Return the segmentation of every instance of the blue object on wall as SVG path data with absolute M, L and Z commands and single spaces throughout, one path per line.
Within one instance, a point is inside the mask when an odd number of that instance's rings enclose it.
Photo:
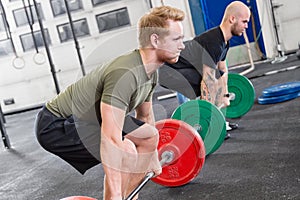
M 207 29 L 205 25 L 204 14 L 202 7 L 199 0 L 189 0 L 189 4 L 191 12 L 192 19 L 195 31 L 196 36 L 197 35 L 206 31 Z

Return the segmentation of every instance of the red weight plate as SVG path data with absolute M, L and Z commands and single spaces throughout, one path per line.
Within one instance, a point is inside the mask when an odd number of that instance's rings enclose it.
M 201 137 L 194 128 L 190 125 L 182 121 L 174 119 L 164 119 L 166 120 L 161 120 L 156 123 L 156 128 L 158 129 L 160 136 L 158 147 L 159 156 L 161 157 L 162 153 L 166 151 L 173 151 L 175 155 L 173 161 L 162 167 L 162 173 L 158 176 L 152 179 L 152 181 L 158 184 L 165 186 L 174 187 L 184 185 L 188 183 L 194 179 L 200 172 L 204 163 L 205 159 L 205 149 L 204 144 Z

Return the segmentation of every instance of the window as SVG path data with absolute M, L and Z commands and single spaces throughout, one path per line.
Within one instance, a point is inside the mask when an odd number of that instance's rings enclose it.
M 28 24 L 28 21 L 24 7 L 19 9 L 13 10 L 13 14 L 15 19 L 16 24 L 18 27 L 24 25 Z M 32 22 L 31 15 L 31 11 L 33 16 L 34 21 L 37 21 L 37 14 L 34 6 L 32 4 L 29 8 L 29 6 L 26 6 L 27 13 L 29 14 L 29 18 L 30 22 Z M 40 3 L 37 4 L 39 5 L 37 5 L 41 19 L 44 19 L 44 14 L 43 16 L 42 8 Z
M 62 15 L 62 14 L 66 13 L 65 1 L 63 0 L 51 0 L 51 4 L 52 10 L 54 16 Z M 82 5 L 82 1 L 80 0 L 67 0 L 68 2 L 69 9 L 71 12 L 74 11 L 78 10 L 83 9 Z
M 5 31 L 6 31 L 4 17 L 2 13 L 0 15 L 0 32 Z
M 35 48 L 34 44 L 35 44 L 31 33 L 25 33 L 27 34 L 20 35 L 20 39 L 22 44 L 23 50 L 25 52 Z M 36 31 L 33 33 L 37 47 L 45 46 L 44 45 L 44 43 L 43 38 L 41 32 L 42 31 Z M 44 30 L 44 31 L 47 42 L 47 44 L 51 44 L 51 42 L 49 34 L 47 29 Z
M 116 1 L 118 0 L 92 0 L 93 7 L 94 6 L 107 2 Z
M 3 32 L 7 30 L 6 25 L 7 27 L 6 23 L 5 14 L 4 16 L 5 11 L 2 10 L 2 6 L 0 6 L 0 32 Z
M 10 55 L 8 54 L 13 53 L 13 46 L 12 48 L 11 40 L 10 39 L 6 39 L 4 40 L 0 40 L 0 56 Z
M 73 22 L 74 31 L 75 33 L 76 37 L 80 37 L 85 36 L 90 34 L 88 25 L 86 19 L 82 19 L 74 21 Z M 65 23 L 67 24 L 64 24 L 57 26 L 58 31 L 61 42 L 65 42 L 69 40 L 73 39 L 72 31 L 69 23 Z
M 128 12 L 127 8 L 123 8 L 116 10 L 105 13 L 100 14 L 96 16 L 99 32 L 109 31 L 110 30 L 124 26 L 129 25 L 130 25 L 130 21 Z

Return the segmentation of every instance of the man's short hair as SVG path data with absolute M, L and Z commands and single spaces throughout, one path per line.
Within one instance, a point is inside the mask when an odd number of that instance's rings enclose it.
M 152 9 L 149 13 L 140 18 L 138 26 L 139 30 L 138 36 L 140 47 L 144 47 L 148 45 L 150 41 L 150 36 L 155 33 L 156 34 L 162 36 L 166 35 L 169 33 L 168 26 L 168 20 L 179 21 L 183 21 L 185 16 L 185 13 L 181 10 L 173 7 L 167 6 L 159 6 L 161 7 L 156 7 Z

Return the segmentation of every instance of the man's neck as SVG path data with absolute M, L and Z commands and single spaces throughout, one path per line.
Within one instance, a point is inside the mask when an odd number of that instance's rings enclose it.
M 144 64 L 145 70 L 147 74 L 148 78 L 149 77 L 164 63 L 157 60 L 157 57 L 154 50 L 149 48 L 141 48 L 139 49 L 143 64 Z
M 227 43 L 232 37 L 232 35 L 230 29 L 228 27 L 230 26 L 226 26 L 223 22 L 220 26 L 221 29 L 224 37 L 225 42 Z

